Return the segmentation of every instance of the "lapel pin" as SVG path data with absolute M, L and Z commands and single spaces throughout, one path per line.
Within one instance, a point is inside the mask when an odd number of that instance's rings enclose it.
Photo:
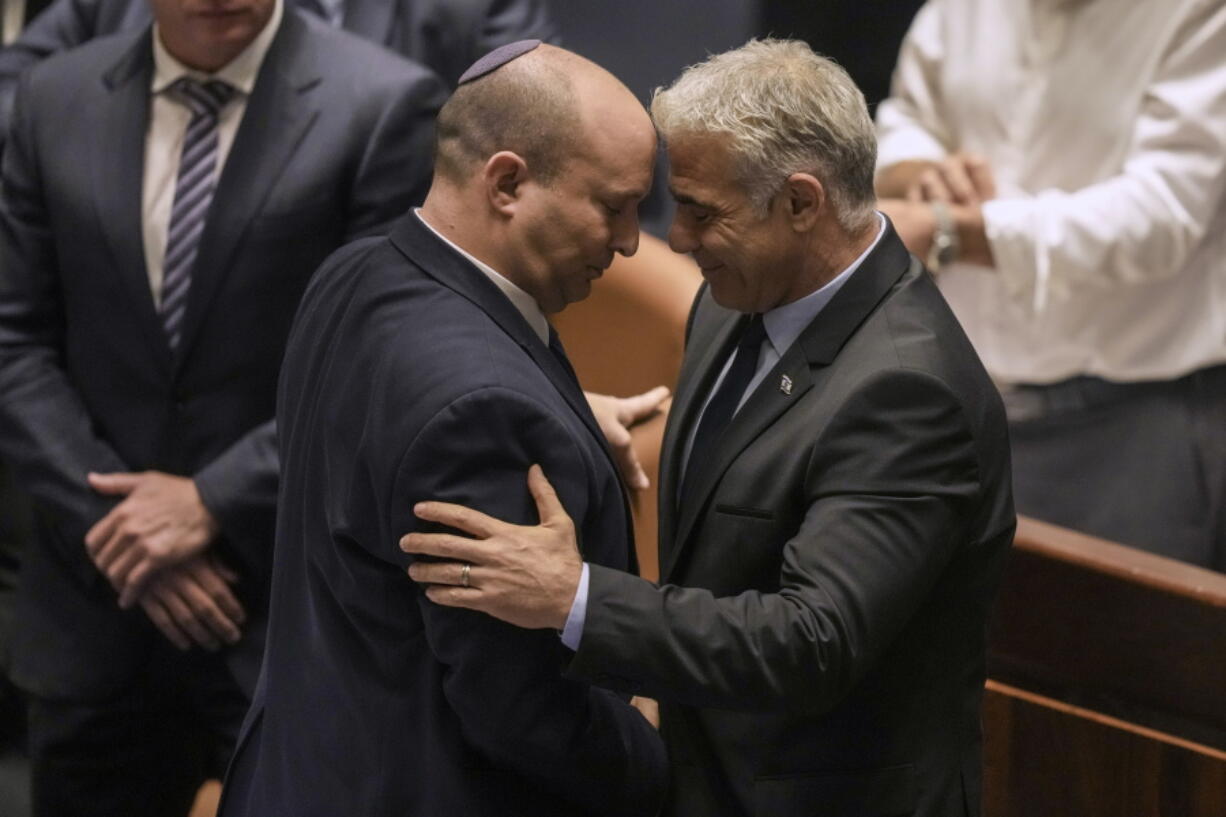
M 782 393 L 791 396 L 793 386 L 793 382 L 791 378 L 785 374 L 782 377 L 779 388 Z

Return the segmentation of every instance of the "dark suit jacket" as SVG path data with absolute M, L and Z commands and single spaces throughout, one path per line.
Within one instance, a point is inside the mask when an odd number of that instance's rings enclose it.
M 431 68 L 453 87 L 463 71 L 485 53 L 502 44 L 525 38 L 557 41 L 557 32 L 549 17 L 545 0 L 345 0 L 344 28 Z M 0 132 L 4 132 L 16 84 L 21 71 L 52 54 L 81 45 L 91 39 L 129 29 L 146 27 L 152 19 L 148 0 L 57 0 L 10 45 L 0 51 Z
M 273 425 L 276 378 L 293 311 L 311 273 L 328 253 L 352 238 L 383 232 L 395 216 L 423 197 L 430 175 L 432 120 L 445 90 L 428 72 L 362 40 L 288 13 L 265 59 L 216 192 L 195 265 L 179 353 L 172 358 L 151 297 L 142 245 L 141 194 L 152 60 L 149 30 L 106 38 L 42 63 L 22 78 L 12 142 L 4 155 L 0 251 L 0 452 L 16 467 L 19 479 L 53 520 L 24 565 L 14 649 L 14 679 L 44 697 L 104 695 L 121 687 L 139 665 L 154 634 L 141 611 L 119 612 L 111 589 L 86 557 L 82 537 L 114 503 L 91 492 L 85 481 L 87 471 L 159 470 L 192 476 L 225 533 L 217 548 L 246 578 L 242 589 L 252 614 L 262 606 L 269 564 L 278 469 Z M 234 668 L 250 690 L 258 664 L 254 648 Z M 262 634 L 258 616 L 246 625 L 248 635 Z
M 282 374 L 278 408 L 284 466 L 267 651 L 259 687 L 226 782 L 222 815 L 506 815 L 654 814 L 664 793 L 663 746 L 647 722 L 614 693 L 562 677 L 568 654 L 555 631 L 523 631 L 482 615 L 433 605 L 404 573 L 410 559 L 397 548 L 401 533 L 418 528 L 412 505 L 429 498 L 462 503 L 519 523 L 536 522 L 524 475 L 530 463 L 541 463 L 573 517 L 585 557 L 618 572 L 633 568 L 628 507 L 612 460 L 574 377 L 491 282 L 410 214 L 385 239 L 360 242 L 339 252 L 315 276 L 296 319 Z
M 892 229 L 743 405 L 698 479 L 701 500 L 675 511 L 682 444 L 743 320 L 700 292 L 689 327 L 687 351 L 665 437 L 661 481 L 661 587 L 594 566 L 585 629 L 572 671 L 599 682 L 663 699 L 664 736 L 674 768 L 668 815 L 858 815 L 977 815 L 980 783 L 979 707 L 984 679 L 985 619 L 1014 526 L 1005 420 L 997 393 L 931 278 L 908 254 Z

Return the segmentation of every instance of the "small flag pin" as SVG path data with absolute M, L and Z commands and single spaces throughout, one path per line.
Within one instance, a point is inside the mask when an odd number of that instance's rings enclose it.
M 782 377 L 780 384 L 780 389 L 785 395 L 789 395 L 792 393 L 793 383 L 792 379 L 785 374 Z

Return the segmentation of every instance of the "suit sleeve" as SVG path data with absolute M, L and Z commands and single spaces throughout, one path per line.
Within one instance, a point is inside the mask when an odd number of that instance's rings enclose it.
M 445 665 L 444 694 L 461 722 L 465 739 L 494 765 L 520 775 L 594 815 L 654 814 L 662 799 L 665 782 L 663 745 L 647 721 L 616 694 L 562 676 L 568 653 L 555 631 L 518 629 L 481 614 L 433 605 L 416 586 L 428 643 L 438 661 Z M 418 525 L 410 510 L 415 502 L 429 498 L 466 504 L 496 517 L 519 523 L 537 523 L 535 507 L 527 488 L 526 473 L 530 464 L 540 462 L 579 527 L 586 515 L 600 512 L 591 495 L 591 461 L 569 431 L 544 407 L 520 393 L 492 387 L 466 396 L 446 408 L 422 431 L 402 461 L 393 497 L 392 531 L 407 531 Z
M 98 0 L 58 0 L 45 9 L 21 34 L 14 42 L 0 50 L 0 149 L 9 127 L 20 74 L 27 68 L 56 53 L 73 48 L 90 40 L 97 35 Z
M 84 549 L 84 535 L 115 503 L 92 492 L 85 479 L 88 472 L 130 471 L 116 452 L 95 431 L 87 407 L 62 366 L 64 320 L 55 252 L 44 200 L 30 105 L 33 101 L 28 74 L 19 87 L 11 140 L 3 158 L 3 196 L 0 202 L 0 453 L 11 463 L 22 486 L 53 514 L 62 557 L 86 583 L 99 578 Z
M 813 443 L 803 487 L 807 510 L 798 531 L 781 546 L 783 555 L 778 592 L 751 591 L 720 598 L 705 589 L 657 586 L 599 567 L 592 567 L 586 624 L 570 673 L 674 702 L 708 708 L 823 712 L 834 706 L 865 673 L 923 603 L 962 540 L 966 518 L 979 493 L 980 475 L 975 446 L 961 406 L 944 384 L 929 375 L 897 370 L 863 383 Z

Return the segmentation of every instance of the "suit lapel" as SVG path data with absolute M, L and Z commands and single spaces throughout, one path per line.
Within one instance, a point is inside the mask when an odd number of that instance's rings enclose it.
M 582 422 L 603 452 L 621 484 L 621 473 L 573 373 L 540 339 L 522 315 L 502 292 L 466 259 L 449 247 L 425 225 L 415 213 L 410 212 L 395 225 L 390 236 L 394 245 L 428 275 L 471 301 L 483 311 L 527 353 Z M 626 516 L 630 519 L 629 502 L 623 482 L 621 490 Z
M 145 147 L 150 111 L 150 89 L 152 73 L 152 49 L 150 31 L 146 30 L 125 55 L 102 79 L 110 92 L 103 113 L 92 164 L 98 217 L 111 248 L 119 276 L 131 298 L 134 320 L 145 334 L 153 357 L 162 368 L 169 370 L 171 360 L 168 342 L 157 313 L 149 282 L 143 243 L 142 218 L 142 193 Z
M 287 12 L 262 65 L 238 131 L 221 174 L 201 239 L 199 252 L 193 272 L 184 319 L 178 364 L 185 359 L 208 311 L 215 294 L 233 264 L 234 257 L 289 160 L 297 150 L 320 112 L 308 93 L 320 82 L 320 72 L 308 59 L 304 59 L 306 26 L 294 12 Z
M 678 511 L 676 532 L 668 552 L 661 551 L 661 581 L 671 581 L 685 551 L 691 544 L 691 537 L 721 478 L 738 455 L 757 439 L 786 411 L 797 404 L 814 385 L 816 371 L 831 364 L 845 344 L 908 269 L 911 258 L 887 220 L 886 233 L 871 254 L 763 379 L 731 421 L 703 472 L 694 476 L 699 480 L 691 501 Z M 692 390 L 687 385 L 687 407 L 665 448 L 673 471 L 670 500 L 675 502 L 675 475 L 696 410 L 706 396 L 725 356 L 707 351 L 702 354 Z M 710 345 L 725 349 L 738 319 L 724 316 L 716 331 L 724 343 Z M 790 394 L 780 388 L 784 374 L 791 380 Z

